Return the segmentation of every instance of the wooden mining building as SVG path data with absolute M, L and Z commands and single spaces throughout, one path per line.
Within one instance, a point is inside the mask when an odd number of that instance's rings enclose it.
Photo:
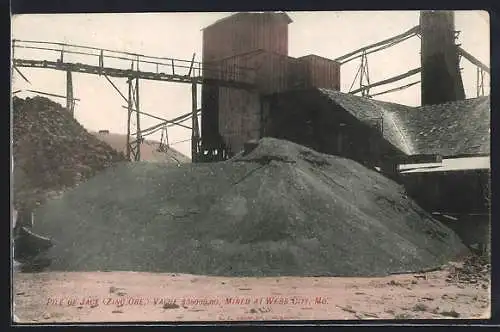
M 221 69 L 229 76 L 220 79 L 232 79 L 256 84 L 256 89 L 249 91 L 232 89 L 206 85 L 202 85 L 202 123 L 201 130 L 202 150 L 206 158 L 212 160 L 223 159 L 240 151 L 245 141 L 261 138 L 263 134 L 262 101 L 263 96 L 300 88 L 323 88 L 340 90 L 340 65 L 334 61 L 313 55 L 309 55 L 299 58 L 288 57 L 288 26 L 292 21 L 286 13 L 248 13 L 238 13 L 218 21 L 203 30 L 203 61 L 205 70 L 203 75 L 210 78 Z M 252 71 L 243 69 L 251 67 Z
M 256 85 L 255 91 L 202 86 L 202 157 L 206 160 L 221 160 L 241 151 L 246 141 L 267 136 L 290 140 L 321 152 L 350 158 L 381 172 L 404 185 L 409 193 L 419 204 L 458 232 L 467 244 L 478 243 L 489 244 L 490 206 L 490 97 L 466 99 L 460 71 L 453 12 L 439 11 L 422 11 L 420 18 L 421 54 L 421 107 L 414 107 L 384 102 L 340 92 L 340 63 L 314 55 L 297 58 L 288 57 L 288 26 L 292 21 L 286 13 L 239 13 L 216 22 L 203 30 L 203 61 L 213 67 L 229 69 L 239 67 L 250 68 L 254 71 L 231 70 L 227 74 Z

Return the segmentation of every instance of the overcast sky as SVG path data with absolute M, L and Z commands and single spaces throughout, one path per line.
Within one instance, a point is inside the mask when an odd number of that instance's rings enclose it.
M 135 14 L 87 14 L 15 15 L 12 21 L 12 36 L 16 39 L 62 42 L 139 53 L 147 55 L 190 60 L 194 52 L 197 60 L 201 62 L 202 34 L 201 29 L 232 13 L 139 13 Z M 289 25 L 289 55 L 295 57 L 310 54 L 314 54 L 333 59 L 356 49 L 403 32 L 418 24 L 419 11 L 361 12 L 287 12 L 294 22 Z M 121 107 L 125 103 L 104 77 L 86 74 L 73 74 L 74 95 L 80 99 L 75 108 L 75 116 L 80 123 L 89 130 L 107 129 L 111 132 L 126 133 L 126 110 Z M 191 111 L 191 92 L 190 85 L 142 80 L 140 88 L 140 103 L 143 111 L 165 118 L 172 118 Z M 383 51 L 368 55 L 371 82 L 388 78 L 420 66 L 420 39 L 415 37 Z M 489 20 L 487 12 L 471 11 L 456 12 L 455 19 L 456 29 L 460 31 L 459 41 L 464 49 L 489 66 Z M 66 77 L 65 72 L 42 69 L 21 68 L 32 84 L 27 83 L 14 71 L 13 90 L 30 89 L 65 95 Z M 408 89 L 376 97 L 376 99 L 411 105 L 420 105 L 420 84 Z M 461 67 L 467 98 L 476 97 L 476 67 L 462 59 Z M 341 66 L 341 91 L 349 91 L 360 60 Z M 190 131 L 179 127 L 168 128 L 170 143 L 190 138 Z M 373 89 L 373 93 L 415 81 L 419 79 L 418 75 L 392 84 Z M 173 145 L 181 152 L 190 156 L 190 141 Z M 45 53 L 24 53 L 16 51 L 16 57 L 35 57 L 39 60 Z M 112 79 L 124 94 L 128 92 L 125 79 Z M 158 120 L 143 117 L 140 124 L 143 128 L 156 124 Z M 64 105 L 65 99 L 51 98 Z M 20 97 L 33 96 L 29 93 L 19 93 Z M 47 60 L 56 60 L 53 56 Z

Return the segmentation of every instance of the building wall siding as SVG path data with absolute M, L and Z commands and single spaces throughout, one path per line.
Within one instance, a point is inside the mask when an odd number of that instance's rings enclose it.
M 257 87 L 255 91 L 247 91 L 228 88 L 221 88 L 218 102 L 219 108 L 219 128 L 222 136 L 232 152 L 235 153 L 241 149 L 246 140 L 260 138 L 261 124 L 261 109 L 260 96 L 287 91 L 290 85 L 289 72 L 290 65 L 295 59 L 279 54 L 259 50 L 238 56 L 231 57 L 221 61 L 220 65 L 224 75 L 223 79 L 231 79 L 254 83 Z M 254 71 L 247 70 L 248 67 Z
M 220 88 L 219 117 L 219 127 L 220 133 L 223 138 L 225 144 L 229 149 L 232 154 L 238 153 L 242 149 L 245 142 L 251 139 L 260 139 L 260 98 L 258 93 L 253 91 L 237 90 L 226 88 Z
M 340 65 L 338 62 L 314 55 L 310 55 L 303 57 L 297 59 L 303 63 L 305 72 L 305 88 L 324 88 L 339 91 L 340 89 Z
M 202 60 L 204 64 L 203 77 L 223 79 L 218 71 L 248 65 L 261 65 L 264 55 L 256 56 L 252 51 L 263 50 L 287 57 L 288 51 L 288 22 L 281 14 L 267 13 L 239 13 L 214 24 L 203 30 L 203 43 Z M 260 108 L 255 106 L 256 93 L 224 88 L 215 88 L 205 84 L 202 88 L 202 144 L 206 146 L 212 146 L 220 144 L 219 133 L 223 136 L 228 135 L 228 125 L 239 123 L 239 119 L 246 116 L 236 114 L 241 109 L 255 119 Z M 274 86 L 282 86 L 281 77 L 269 80 L 270 76 L 265 74 L 259 81 L 264 87 L 260 90 L 273 91 Z M 242 78 L 251 74 L 234 69 L 226 75 L 233 75 L 234 79 L 250 82 L 255 81 L 255 76 Z M 263 64 L 272 74 L 272 70 L 282 70 L 283 64 Z M 250 58 L 246 56 L 236 57 L 234 56 L 249 53 L 254 54 Z M 254 132 L 253 121 L 251 125 L 245 132 Z M 232 131 L 239 131 L 238 127 Z M 235 140 L 231 138 L 222 140 Z M 251 100 L 248 105 L 244 104 Z
M 338 155 L 355 160 L 369 167 L 380 166 L 384 159 L 395 157 L 398 153 L 395 148 L 388 143 L 376 129 L 362 123 L 340 108 L 327 100 L 315 89 L 291 91 L 277 95 L 263 97 L 262 136 L 267 136 L 285 139 L 304 145 L 324 153 Z
M 340 66 L 337 62 L 315 55 L 310 55 L 296 59 L 288 56 L 288 20 L 281 15 L 270 13 L 239 13 L 206 28 L 203 32 L 203 57 L 205 77 L 252 83 L 257 87 L 254 91 L 246 91 L 228 88 L 216 88 L 203 85 L 202 90 L 202 142 L 212 146 L 223 142 L 233 154 L 240 150 L 247 139 L 259 139 L 264 131 L 262 124 L 261 97 L 296 89 L 313 88 L 326 88 L 336 90 L 340 90 Z M 345 135 L 341 138 L 342 146 L 352 144 L 350 139 Z

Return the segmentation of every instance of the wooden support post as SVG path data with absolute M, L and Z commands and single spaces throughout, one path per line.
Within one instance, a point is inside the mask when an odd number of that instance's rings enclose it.
M 127 131 L 126 142 L 127 140 L 126 147 L 126 155 L 128 160 L 131 160 L 131 151 L 130 134 L 131 116 L 133 107 L 132 102 L 132 79 L 130 76 L 127 81 L 128 83 L 128 102 L 127 123 Z
M 139 95 L 139 77 L 136 77 L 136 85 L 135 89 L 136 95 L 135 99 L 136 105 L 135 110 L 136 108 L 136 135 L 137 147 L 135 159 L 136 161 L 140 161 L 141 155 L 140 156 L 141 140 L 140 117 Z
M 129 87 L 129 93 L 127 107 L 128 111 L 127 128 L 127 155 L 129 160 L 138 161 L 140 160 L 140 149 L 141 139 L 140 122 L 139 99 L 139 76 L 138 72 L 134 74 L 134 61 L 132 61 L 130 75 L 128 79 Z M 134 141 L 131 141 L 131 118 L 134 111 L 136 112 L 136 130 L 135 134 L 136 138 Z M 139 62 L 137 61 L 137 69 L 138 71 Z M 134 86 L 134 75 L 135 77 L 135 89 Z
M 102 70 L 104 65 L 103 64 L 104 55 L 103 54 L 103 50 L 100 51 L 99 60 L 99 75 L 103 74 L 102 73 Z
M 192 72 L 194 63 L 195 57 L 196 54 L 194 52 L 193 54 L 190 66 L 189 71 L 187 75 L 189 77 L 190 77 Z
M 362 89 L 362 96 L 364 96 L 365 89 L 364 91 L 363 87 L 364 89 L 363 80 L 365 72 L 364 63 L 365 59 L 364 52 L 361 58 L 360 73 L 361 74 L 360 77 L 359 88 Z
M 482 69 L 480 69 L 481 83 L 481 96 L 484 96 L 484 70 Z
M 10 76 L 12 80 L 13 78 L 13 72 L 15 65 L 14 67 L 15 51 L 15 44 L 16 40 L 14 38 L 12 41 L 11 59 L 11 67 Z
M 74 116 L 74 103 L 73 92 L 72 77 L 72 73 L 69 69 L 66 73 L 67 73 L 67 82 L 66 101 L 66 106 L 67 110 L 71 113 L 72 116 Z
M 370 81 L 369 74 L 368 59 L 366 53 L 367 52 L 363 52 L 364 60 L 364 64 L 363 68 L 364 72 L 364 77 L 365 77 L 368 88 L 365 90 L 363 90 L 363 94 L 364 96 L 368 96 L 369 94 L 369 89 Z
M 199 132 L 198 128 L 197 107 L 197 84 L 194 80 L 192 83 L 192 136 L 191 140 L 192 146 L 192 162 L 197 162 L 198 152 L 198 148 Z

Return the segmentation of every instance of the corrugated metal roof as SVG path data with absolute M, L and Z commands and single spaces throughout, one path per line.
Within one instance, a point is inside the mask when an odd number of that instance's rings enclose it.
M 327 97 L 362 122 L 369 123 L 377 119 L 382 119 L 383 137 L 407 155 L 418 154 L 438 154 L 444 156 L 490 154 L 490 97 L 475 98 L 442 104 L 417 107 L 412 107 L 404 105 L 384 102 L 326 89 L 318 89 Z
M 471 170 L 491 169 L 489 156 L 484 156 L 480 157 L 473 157 L 455 158 L 443 159 L 441 163 L 430 163 L 412 164 L 400 165 L 399 168 L 401 170 L 401 174 L 416 173 L 439 172 Z

